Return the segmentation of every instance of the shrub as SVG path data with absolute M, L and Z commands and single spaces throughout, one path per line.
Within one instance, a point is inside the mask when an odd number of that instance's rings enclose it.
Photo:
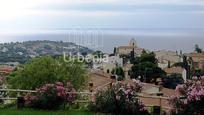
M 125 78 L 125 73 L 122 67 L 116 67 L 110 72 L 113 74 L 117 75 L 119 77 L 118 80 L 121 81 Z
M 175 89 L 178 84 L 183 84 L 184 82 L 184 81 L 181 74 L 174 73 L 168 76 L 166 76 L 162 78 L 164 88 L 165 87 L 166 88 Z
M 116 114 L 120 115 L 138 115 L 142 114 L 145 115 L 149 115 L 148 111 L 147 110 L 143 104 L 139 99 L 135 98 L 136 94 L 137 93 L 141 91 L 142 86 L 140 82 L 135 80 L 134 80 L 132 84 L 124 84 L 121 82 L 119 82 L 115 84 L 110 88 L 106 90 L 99 91 L 94 95 L 91 103 L 89 107 L 91 111 L 106 113 Z
M 169 102 L 172 107 L 173 107 L 172 112 L 172 114 L 181 115 L 201 115 L 204 111 L 204 77 L 202 77 L 199 81 L 197 78 L 193 78 L 193 80 L 183 85 L 178 85 L 176 89 L 177 96 L 171 97 L 171 98 Z
M 5 81 L 4 77 L 1 77 L 0 75 L 0 89 L 1 89 L 4 83 L 4 79 Z M 2 102 L 4 101 L 0 99 L 0 104 L 4 103 Z M 0 94 L 0 98 L 2 96 L 1 92 Z
M 52 84 L 59 81 L 65 83 L 68 81 L 70 81 L 74 87 L 74 88 L 78 90 L 79 89 L 86 83 L 87 76 L 86 71 L 87 70 L 83 67 L 84 63 L 74 60 L 69 62 L 65 62 L 65 61 L 62 57 L 56 58 L 54 58 L 50 56 L 45 56 L 41 57 L 35 58 L 32 59 L 16 71 L 14 76 L 9 76 L 11 77 L 7 80 L 12 89 L 13 88 L 21 89 L 34 90 L 37 88 L 41 87 L 45 84 Z
M 12 101 L 8 103 L 4 103 L 0 104 L 0 109 L 11 109 L 16 108 L 16 101 Z
M 94 98 L 96 97 L 97 98 L 93 100 L 96 100 L 92 103 L 91 104 L 89 107 L 90 110 L 93 111 L 105 113 L 114 113 L 116 109 L 115 103 L 116 103 L 114 90 L 113 89 L 109 89 L 105 91 L 101 91 L 97 92 L 97 93 Z
M 66 86 L 64 86 L 64 84 L 60 82 L 58 82 L 54 84 L 47 84 L 42 87 L 38 89 L 36 89 L 37 92 L 32 94 L 30 93 L 25 96 L 25 103 L 27 107 L 35 108 L 40 109 L 49 109 L 47 110 L 57 109 L 62 105 L 67 103 L 71 105 L 76 98 L 76 94 L 73 94 L 76 92 L 72 85 L 68 82 Z M 69 93 L 72 92 L 72 94 Z
M 3 84 L 5 79 L 3 79 L 5 78 L 0 76 L 0 88 Z

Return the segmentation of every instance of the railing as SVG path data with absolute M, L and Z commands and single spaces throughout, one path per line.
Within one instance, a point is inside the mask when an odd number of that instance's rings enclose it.
M 9 92 L 24 93 L 37 93 L 37 91 L 33 90 L 28 90 L 14 89 L 0 89 L 0 92 Z M 169 98 L 168 97 L 158 96 L 145 96 L 141 93 L 139 93 L 138 92 L 137 97 L 147 98 L 158 99 L 162 99 L 169 100 Z M 96 93 L 94 92 L 68 92 L 68 94 L 76 94 L 80 95 L 83 94 L 88 95 L 92 95 Z M 104 85 L 97 88 L 97 90 L 100 90 L 102 87 L 107 86 L 111 83 L 106 83 L 108 84 L 104 84 Z M 8 98 L 4 98 L 2 99 L 7 99 Z M 1 99 L 3 98 L 0 98 Z
M 19 98 L 15 97 L 9 97 L 8 93 L 13 92 L 14 92 L 18 95 L 16 96 L 20 96 L 21 93 L 37 93 L 37 91 L 33 90 L 28 90 L 14 89 L 0 89 L 0 100 L 16 100 Z M 91 97 L 93 93 L 89 92 L 68 92 L 68 94 L 76 94 L 82 96 L 82 95 L 86 95 L 90 98 Z M 83 102 L 84 104 L 85 100 L 78 100 L 75 102 L 80 103 L 78 102 Z M 7 96 L 2 96 L 2 95 L 6 95 Z M 87 103 L 89 101 L 88 99 Z M 6 93 L 8 94 L 5 94 Z
M 107 86 L 110 86 L 111 82 L 109 82 L 105 84 L 96 88 L 95 90 L 98 91 L 96 90 L 100 90 Z
M 24 93 L 22 92 L 29 93 L 36 93 L 36 91 L 32 90 L 28 90 L 14 89 L 0 89 L 0 92 L 19 92 Z
M 80 99 L 76 100 L 74 103 L 86 104 L 90 102 L 92 97 L 96 92 L 67 92 L 70 94 L 75 94 L 79 95 Z M 164 106 L 163 107 L 161 101 L 164 100 L 168 101 L 169 99 L 169 97 L 159 96 L 146 96 L 141 93 L 139 93 L 134 97 L 139 98 L 144 98 L 155 99 L 159 99 L 159 104 L 158 106 L 167 111 L 171 110 L 172 108 Z M 28 90 L 12 89 L 0 89 L 0 93 L 5 92 L 14 92 L 18 94 L 19 96 L 20 94 L 21 93 L 37 93 L 36 91 L 32 90 Z M 18 100 L 18 97 L 0 97 L 0 100 Z M 155 104 L 151 105 L 150 104 L 146 104 L 144 105 L 148 108 L 152 108 L 151 107 L 155 106 Z M 108 83 L 103 86 L 105 86 L 109 85 L 109 83 Z M 102 88 L 100 87 L 98 87 L 98 90 Z M 86 97 L 83 97 L 84 96 Z

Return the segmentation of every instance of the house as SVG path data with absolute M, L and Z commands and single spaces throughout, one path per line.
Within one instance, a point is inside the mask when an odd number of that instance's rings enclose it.
M 130 51 L 133 51 L 133 49 L 136 56 L 140 56 L 142 53 L 144 49 L 142 48 L 140 48 L 138 47 L 136 42 L 135 39 L 131 39 L 128 45 L 124 46 L 120 46 L 116 48 L 116 53 L 119 55 L 128 55 L 132 52 Z
M 0 75 L 5 75 L 9 74 L 14 71 L 15 67 L 9 66 L 0 66 Z
M 200 69 L 204 69 L 204 53 L 191 53 L 187 54 L 184 55 L 186 55 L 191 67 L 191 68 Z
M 182 61 L 182 57 L 181 59 L 182 55 L 181 57 L 177 52 L 164 50 L 158 50 L 160 51 L 156 51 L 154 52 L 158 61 L 158 66 L 163 69 L 168 67 L 170 63 L 170 67 L 171 66 L 174 64 Z
M 113 69 L 117 66 L 123 67 L 123 59 L 118 56 L 110 56 L 108 57 L 106 62 L 102 62 L 102 67 L 104 72 L 110 73 L 112 70 Z
M 181 74 L 184 81 L 185 83 L 187 79 L 187 72 L 184 68 L 178 67 L 173 67 L 171 68 L 165 68 L 164 71 L 168 74 L 166 75 L 170 75 L 174 73 Z
M 11 66 L 16 67 L 21 63 L 17 62 L 8 62 L 4 63 L 5 62 L 1 63 L 0 62 L 0 66 L 4 66 L 2 65 L 7 66 Z

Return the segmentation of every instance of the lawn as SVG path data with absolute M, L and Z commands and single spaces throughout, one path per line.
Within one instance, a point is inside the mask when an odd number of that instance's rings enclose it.
M 10 109 L 0 109 L 0 115 L 94 115 L 93 113 L 81 110 L 75 110 L 59 111 L 47 111 L 35 110 L 23 109 L 25 110 Z

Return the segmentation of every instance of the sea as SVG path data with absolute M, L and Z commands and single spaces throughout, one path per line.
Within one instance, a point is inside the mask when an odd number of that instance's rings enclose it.
M 4 33 L 0 32 L 0 43 L 19 42 L 37 40 L 44 40 L 59 41 L 72 42 L 89 48 L 95 50 L 100 50 L 104 52 L 109 53 L 113 52 L 114 47 L 123 46 L 128 44 L 131 39 L 135 39 L 138 47 L 147 49 L 151 51 L 164 50 L 178 51 L 182 50 L 182 51 L 187 53 L 192 51 L 193 53 L 195 44 L 199 44 L 200 48 L 204 49 L 204 29 L 194 28 L 187 29 L 185 28 L 178 28 L 164 29 L 158 28 L 154 29 L 148 28 L 144 28 L 140 29 L 136 28 L 105 28 L 101 29 L 95 28 L 77 28 L 73 29 L 67 28 L 69 29 L 44 29 L 24 31 L 12 32 L 13 31 Z

